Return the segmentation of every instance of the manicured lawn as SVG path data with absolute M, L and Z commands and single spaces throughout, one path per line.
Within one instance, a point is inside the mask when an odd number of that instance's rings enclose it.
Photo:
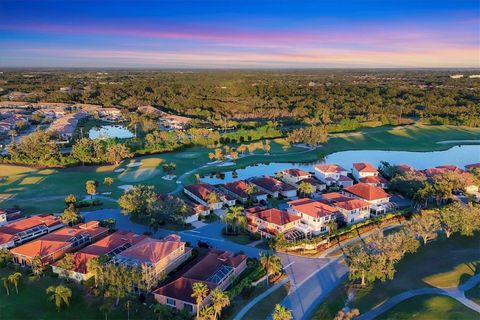
M 474 311 L 466 307 L 459 302 L 449 297 L 441 296 L 420 296 L 405 301 L 399 304 L 385 313 L 380 317 L 383 319 L 399 320 L 416 319 L 421 320 L 444 319 L 478 319 L 479 315 Z
M 263 320 L 269 316 L 273 311 L 275 305 L 280 303 L 288 294 L 288 283 L 273 292 L 260 301 L 248 311 L 242 319 L 245 320 Z
M 223 237 L 229 241 L 231 241 L 239 244 L 244 245 L 248 244 L 252 242 L 247 234 L 241 234 L 237 235 L 223 235 Z
M 475 287 L 465 292 L 465 296 L 470 299 L 474 301 L 476 303 L 480 305 L 480 284 L 477 284 Z
M 194 147 L 178 151 L 139 157 L 127 160 L 117 167 L 111 165 L 68 168 L 64 169 L 38 169 L 18 166 L 0 165 L 0 177 L 7 178 L 0 182 L 0 207 L 19 205 L 28 214 L 47 212 L 60 212 L 64 208 L 63 198 L 71 192 L 80 200 L 85 194 L 85 181 L 92 179 L 102 183 L 105 177 L 112 177 L 115 183 L 110 187 L 100 185 L 99 193 L 111 192 L 110 197 L 117 198 L 124 192 L 118 186 L 140 184 L 155 185 L 158 192 L 168 192 L 174 190 L 177 185 L 175 180 L 169 181 L 162 179 L 163 173 L 162 165 L 171 162 L 176 163 L 177 169 L 173 174 L 178 176 L 195 169 L 209 162 L 208 154 L 212 149 L 200 147 Z M 284 139 L 276 139 L 271 142 L 271 156 L 265 155 L 263 150 L 257 150 L 253 156 L 248 156 L 238 159 L 233 166 L 203 168 L 185 176 L 183 181 L 186 185 L 196 181 L 195 174 L 203 174 L 219 171 L 227 171 L 262 162 L 285 162 L 314 161 L 334 152 L 349 150 L 364 150 L 368 149 L 385 150 L 401 150 L 422 151 L 445 150 L 453 145 L 434 143 L 445 140 L 456 140 L 479 139 L 480 129 L 450 126 L 421 126 L 415 125 L 403 127 L 381 127 L 365 129 L 361 132 L 347 133 L 333 135 L 325 145 L 312 151 L 296 147 L 284 149 Z M 135 161 L 143 163 L 138 167 L 126 167 L 127 164 Z M 120 173 L 113 172 L 119 168 L 126 169 Z M 111 207 L 116 203 L 111 203 L 104 206 Z
M 83 287 L 73 282 L 67 283 L 60 279 L 49 276 L 45 276 L 39 279 L 29 277 L 24 275 L 19 286 L 19 295 L 16 294 L 12 285 L 10 295 L 11 296 L 7 296 L 3 286 L 0 292 L 0 318 L 4 320 L 12 320 L 35 319 L 43 320 L 58 319 L 87 319 L 92 320 L 96 319 L 101 320 L 105 319 L 104 314 L 99 311 L 99 307 L 103 304 L 103 299 L 88 294 Z M 58 313 L 53 302 L 49 301 L 45 291 L 51 285 L 59 285 L 62 284 L 72 289 L 72 298 L 68 307 L 63 307 Z M 146 306 L 133 299 L 132 302 L 130 319 L 150 319 L 154 317 L 153 311 L 147 307 L 153 302 L 149 301 Z M 110 312 L 107 319 L 126 319 L 126 311 L 123 307 L 123 301 L 118 308 Z M 4 268 L 0 270 L 0 276 L 5 277 L 12 273 L 13 269 Z
M 480 241 L 480 233 L 472 237 L 463 237 L 456 235 L 448 239 L 443 238 L 437 241 L 432 242 L 426 246 L 420 247 L 417 253 L 407 255 L 402 261 L 397 264 L 395 278 L 385 282 L 378 282 L 363 289 L 356 288 L 353 292 L 353 299 L 349 306 L 354 308 L 358 308 L 361 312 L 365 312 L 382 302 L 395 295 L 407 290 L 438 285 L 447 286 L 456 286 L 466 281 L 474 274 L 478 273 L 478 268 L 480 261 L 480 251 L 477 246 Z M 347 299 L 347 288 L 343 284 L 329 295 L 327 299 L 320 305 L 315 314 L 314 319 L 320 319 L 334 315 L 344 306 Z

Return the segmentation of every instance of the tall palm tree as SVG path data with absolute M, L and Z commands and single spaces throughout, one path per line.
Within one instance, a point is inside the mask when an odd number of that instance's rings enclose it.
M 5 277 L 2 278 L 3 285 L 7 293 L 7 296 L 9 296 L 9 292 L 8 279 Z
M 218 194 L 214 191 L 211 191 L 207 196 L 207 202 L 208 204 L 212 204 L 219 203 L 220 202 L 220 198 Z
M 193 292 L 191 296 L 192 297 L 196 299 L 196 314 L 197 320 L 201 319 L 200 318 L 200 307 L 201 303 L 205 300 L 208 295 L 208 290 L 209 290 L 206 284 L 202 282 L 196 282 L 192 284 L 192 288 Z
M 303 196 L 307 195 L 311 195 L 315 190 L 315 187 L 311 184 L 307 182 L 301 182 L 298 188 L 300 192 Z
M 235 232 L 237 232 L 237 227 L 240 226 L 244 225 L 246 222 L 246 218 L 244 217 L 243 212 L 244 208 L 240 206 L 235 206 L 230 208 L 226 215 L 226 216 L 230 217 L 228 218 L 232 223 L 234 233 Z
M 215 312 L 212 306 L 204 306 L 200 311 L 199 316 L 199 320 L 216 320 Z
M 42 274 L 44 269 L 44 266 L 43 262 L 39 256 L 35 256 L 32 260 L 31 262 L 31 266 L 33 274 L 38 278 L 39 278 L 41 274 Z
M 282 271 L 283 265 L 282 267 L 281 261 L 279 257 L 275 255 L 265 254 L 261 254 L 260 259 L 260 263 L 265 270 L 267 274 L 267 287 L 269 283 L 269 276 L 272 275 L 280 274 Z
M 276 304 L 275 307 L 274 311 L 272 316 L 273 320 L 289 320 L 293 319 L 292 313 L 291 310 L 290 310 L 279 304 Z
M 51 286 L 47 288 L 46 293 L 51 295 L 49 299 L 54 302 L 56 306 L 59 312 L 62 305 L 63 304 L 69 306 L 69 299 L 71 298 L 72 294 L 72 293 L 71 289 L 61 285 L 57 286 Z
M 250 183 L 248 183 L 248 184 L 245 191 L 248 194 L 249 198 L 248 200 L 250 204 L 251 202 L 252 204 L 254 196 L 258 193 L 258 188 L 254 185 Z
M 230 300 L 227 294 L 225 293 L 217 287 L 212 291 L 211 298 L 213 308 L 215 316 L 215 319 L 219 318 L 221 313 L 222 309 L 230 305 Z
M 16 272 L 9 275 L 8 280 L 14 285 L 17 295 L 18 293 L 18 285 L 22 276 L 23 275 L 19 272 Z

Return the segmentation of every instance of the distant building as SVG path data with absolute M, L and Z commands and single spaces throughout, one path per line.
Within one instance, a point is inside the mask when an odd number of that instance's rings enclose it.
M 200 204 L 208 207 L 212 210 L 216 210 L 222 208 L 224 204 L 231 206 L 235 205 L 236 201 L 231 197 L 225 195 L 217 190 L 211 185 L 207 183 L 200 182 L 195 184 L 189 185 L 184 187 L 184 193 L 192 199 Z M 216 193 L 218 197 L 218 202 L 211 203 L 211 200 L 209 200 L 209 194 Z
M 243 203 L 247 203 L 250 197 L 248 191 L 250 187 L 250 183 L 245 181 L 241 180 L 240 181 L 236 181 L 228 183 L 222 184 L 219 187 L 227 194 L 235 198 L 239 201 Z M 258 189 L 252 197 L 256 202 L 265 201 L 267 200 L 267 193 Z
M 284 182 L 293 186 L 294 186 L 300 181 L 304 179 L 311 178 L 311 174 L 303 170 L 299 169 L 287 169 L 277 172 L 276 176 Z
M 316 166 L 315 167 L 315 175 L 320 181 L 324 182 L 327 186 L 336 185 L 345 187 L 353 185 L 353 179 L 348 177 L 348 171 L 342 167 L 338 165 L 334 164 L 321 164 Z
M 464 75 L 462 74 L 456 74 L 454 75 L 450 75 L 450 78 L 453 79 L 458 79 L 463 78 Z
M 97 110 L 98 114 L 98 116 L 106 120 L 115 121 L 117 121 L 123 119 L 121 112 L 122 111 L 116 108 L 102 108 Z
M 371 185 L 377 187 L 379 187 L 383 189 L 387 189 L 388 187 L 388 181 L 384 178 L 382 176 L 378 175 L 379 176 L 369 176 L 362 178 L 359 179 L 359 182 Z
M 358 181 L 362 178 L 369 177 L 375 177 L 379 175 L 379 173 L 377 169 L 369 163 L 353 163 L 352 170 L 352 174 L 354 178 Z
M 280 195 L 286 198 L 291 198 L 297 196 L 297 191 L 296 187 L 294 187 L 279 180 L 269 176 L 263 176 L 259 177 L 254 177 L 248 180 L 249 182 L 255 185 L 260 190 L 265 192 L 275 198 L 278 198 Z

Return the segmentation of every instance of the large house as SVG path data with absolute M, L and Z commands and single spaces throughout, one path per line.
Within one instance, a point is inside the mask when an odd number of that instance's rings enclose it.
M 11 250 L 14 262 L 23 266 L 31 266 L 32 260 L 37 256 L 43 264 L 50 264 L 61 258 L 67 253 L 73 252 L 89 244 L 94 242 L 107 235 L 109 229 L 99 226 L 99 221 L 91 221 L 86 223 L 80 224 L 73 227 L 65 227 L 52 232 L 32 241 L 12 249 Z
M 369 218 L 370 216 L 370 212 L 371 204 L 361 199 L 354 199 L 350 198 L 349 200 L 341 201 L 335 203 L 334 205 L 338 210 L 342 216 L 343 220 L 348 224 L 353 224 Z
M 109 259 L 147 238 L 146 236 L 124 231 L 117 231 L 104 238 L 76 252 L 73 257 L 74 265 L 72 270 L 65 270 L 58 266 L 58 261 L 51 265 L 53 272 L 61 275 L 68 274 L 68 277 L 77 281 L 82 281 L 87 280 L 93 276 L 93 272 L 87 268 L 88 261 L 94 258 L 97 258 L 103 255 Z
M 303 170 L 299 169 L 286 169 L 280 171 L 276 173 L 276 176 L 284 182 L 294 186 L 300 181 L 311 177 L 311 174 Z
M 314 167 L 315 175 L 320 181 L 325 182 L 327 186 L 336 185 L 345 187 L 353 185 L 353 179 L 348 177 L 348 171 L 342 167 L 338 165 L 334 164 L 321 164 Z
M 362 162 L 363 163 L 353 163 L 352 168 L 352 174 L 354 178 L 358 181 L 363 178 L 368 177 L 375 177 L 379 175 L 379 173 L 377 169 L 372 165 L 370 163 L 366 163 Z
M 236 181 L 219 185 L 219 186 L 226 194 L 231 196 L 235 198 L 242 203 L 247 203 L 251 197 L 257 202 L 264 201 L 268 200 L 267 199 L 267 193 L 263 191 L 257 189 L 252 195 L 249 195 L 249 189 L 251 189 L 251 185 L 247 182 L 242 180 L 238 180 L 240 181 Z
M 303 238 L 309 235 L 311 229 L 301 221 L 301 217 L 276 208 L 266 209 L 259 207 L 255 207 L 246 210 L 247 224 L 247 229 L 253 233 L 259 233 L 262 238 L 271 238 L 282 232 L 287 239 L 296 239 Z
M 191 255 L 191 248 L 187 247 L 185 242 L 180 241 L 180 237 L 176 235 L 170 235 L 161 240 L 150 238 L 146 238 L 134 245 L 119 253 L 112 258 L 112 263 L 129 267 L 139 268 L 142 274 L 142 280 L 147 290 L 153 289 L 164 276 L 175 269 L 188 259 Z
M 288 210 L 289 212 L 298 216 L 302 219 L 302 222 L 310 227 L 312 234 L 316 235 L 330 231 L 329 230 L 328 222 L 335 221 L 338 211 L 337 209 L 327 204 L 307 198 L 302 198 L 304 199 L 299 199 L 288 202 L 289 207 Z
M 116 121 L 121 120 L 122 118 L 121 110 L 120 110 L 116 108 L 101 108 L 97 110 L 98 114 L 98 116 L 105 120 Z
M 8 224 L 8 223 L 18 219 L 22 218 L 22 215 L 21 210 L 13 208 L 11 209 L 0 209 L 0 226 L 2 226 Z
M 382 176 L 378 175 L 379 176 L 367 176 L 359 179 L 359 182 L 367 184 L 384 189 L 388 188 L 388 181 L 384 178 Z
M 363 183 L 359 183 L 345 188 L 340 192 L 344 195 L 348 197 L 361 199 L 371 204 L 371 209 L 370 207 L 371 214 L 376 215 L 387 213 L 395 210 L 399 207 L 394 203 L 390 202 L 390 195 L 381 188 L 373 186 L 368 184 Z
M 211 184 L 201 182 L 184 187 L 184 193 L 195 201 L 203 205 L 208 207 L 212 210 L 222 209 L 223 205 L 225 204 L 229 206 L 235 205 L 236 201 L 232 198 L 225 195 L 217 191 Z M 216 201 L 212 201 L 210 197 L 211 194 L 215 194 L 218 196 Z
M 263 176 L 259 177 L 250 178 L 249 182 L 255 185 L 260 190 L 265 192 L 274 198 L 278 198 L 280 195 L 286 198 L 291 198 L 297 196 L 297 191 L 296 187 L 294 187 L 279 180 L 269 176 Z
M 11 248 L 44 235 L 48 233 L 63 227 L 64 225 L 59 217 L 52 215 L 36 215 L 9 223 L 0 227 L 0 248 Z
M 157 289 L 153 292 L 155 299 L 158 303 L 180 310 L 184 309 L 191 313 L 196 313 L 197 304 L 196 299 L 192 297 L 193 291 L 192 287 L 194 283 L 200 282 L 205 284 L 208 289 L 207 297 L 201 302 L 200 307 L 209 304 L 212 291 L 217 288 L 223 291 L 233 282 L 233 280 L 245 270 L 247 266 L 247 257 L 244 255 L 233 255 L 229 252 L 225 251 L 214 251 L 210 251 L 195 264 L 187 270 L 179 277 L 163 286 Z

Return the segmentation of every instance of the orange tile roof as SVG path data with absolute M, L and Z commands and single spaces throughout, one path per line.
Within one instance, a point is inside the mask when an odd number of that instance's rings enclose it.
M 291 168 L 293 169 L 286 169 L 279 172 L 280 173 L 287 174 L 296 177 L 306 176 L 310 176 L 310 173 L 307 172 L 303 170 L 299 169 Z
M 212 291 L 218 286 L 213 283 L 204 281 L 201 281 L 184 277 L 181 277 L 155 290 L 154 293 L 160 295 L 176 299 L 187 302 L 192 304 L 196 304 L 196 300 L 192 297 L 193 291 L 192 285 L 197 282 L 201 282 L 205 284 L 209 290 L 210 293 Z
M 201 183 L 192 184 L 192 185 L 185 186 L 186 191 L 187 190 L 199 198 L 207 202 L 207 198 L 210 193 L 215 191 L 212 185 L 205 183 L 201 182 Z
M 339 173 L 347 170 L 336 164 L 321 164 L 316 166 L 315 165 L 315 169 L 322 172 L 329 173 Z
M 18 220 L 0 227 L 0 233 L 15 234 L 32 228 L 40 225 L 44 225 L 47 227 L 51 227 L 55 225 L 61 225 L 62 223 L 60 218 L 56 216 L 52 215 L 36 215 L 20 220 Z
M 326 204 L 316 201 L 305 201 L 307 202 L 296 204 L 297 205 L 292 205 L 292 209 L 297 210 L 295 211 L 301 212 L 310 216 L 314 218 L 318 218 L 328 216 L 336 213 L 338 210 L 335 208 Z
M 368 176 L 360 179 L 360 182 L 370 184 L 387 184 L 388 182 L 387 180 L 380 176 Z
M 127 249 L 118 255 L 119 256 L 131 258 L 143 262 L 149 262 L 155 264 L 157 263 L 179 248 L 185 245 L 185 242 L 175 241 L 170 241 L 160 240 L 149 238 L 147 238 L 133 246 Z
M 336 203 L 335 206 L 345 210 L 352 210 L 367 207 L 371 206 L 370 205 L 369 203 L 363 200 L 359 199 L 353 199 L 349 200 Z
M 363 183 L 359 183 L 345 188 L 343 190 L 347 192 L 362 198 L 369 201 L 386 198 L 390 196 L 382 189 L 378 187 L 372 186 L 368 184 Z
M 478 163 L 474 163 L 466 165 L 465 166 L 466 169 L 469 170 L 475 168 L 480 168 L 480 162 Z
M 72 244 L 66 241 L 56 240 L 42 239 L 43 237 L 15 248 L 11 249 L 12 254 L 20 255 L 32 258 L 36 256 L 43 258 L 58 251 L 63 250 L 69 249 Z
M 288 212 L 276 209 L 277 208 L 271 208 L 273 209 L 268 209 L 252 214 L 256 217 L 269 223 L 271 223 L 277 225 L 284 225 L 295 221 L 300 220 L 300 217 L 288 213 Z
M 365 163 L 361 162 L 363 163 L 353 163 L 353 167 L 359 172 L 367 172 L 374 173 L 378 171 L 374 166 L 369 163 Z
M 279 180 L 269 176 L 263 176 L 261 177 L 255 177 L 250 180 L 253 184 L 257 185 L 262 188 L 263 188 L 272 192 L 283 191 L 289 191 L 296 190 L 296 188 L 285 183 Z
M 352 199 L 350 198 L 345 196 L 337 192 L 329 192 L 331 193 L 326 193 L 321 196 L 329 200 L 336 202 L 346 201 Z

